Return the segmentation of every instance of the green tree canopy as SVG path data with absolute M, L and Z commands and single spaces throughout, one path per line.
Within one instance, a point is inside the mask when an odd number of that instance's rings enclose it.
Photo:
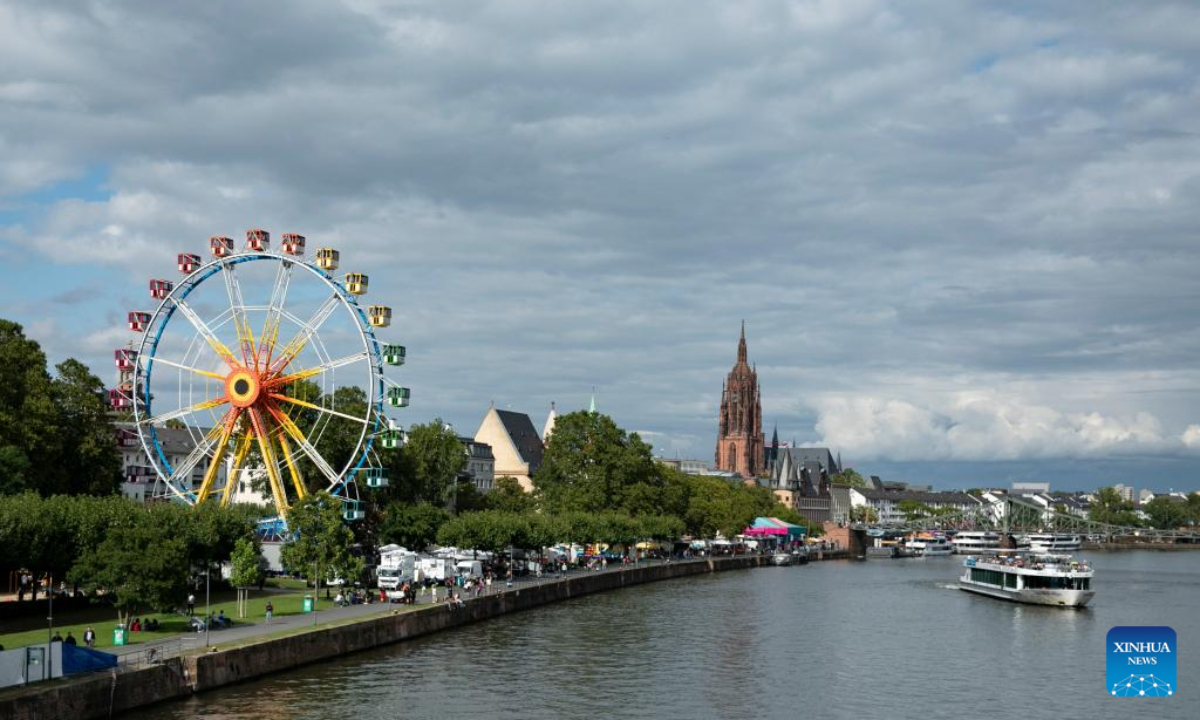
M 25 337 L 22 327 L 17 323 L 0 319 L 0 494 L 13 494 L 32 489 L 44 495 L 65 492 L 66 475 L 61 463 L 63 430 L 53 384 L 47 370 L 46 358 L 38 343 Z
M 437 540 L 439 530 L 451 517 L 450 513 L 443 509 L 427 503 L 410 503 L 392 502 L 384 509 L 384 517 L 379 530 L 379 536 L 382 543 L 394 543 L 415 551 L 422 551 Z
M 69 579 L 89 591 L 104 591 L 99 597 L 117 610 L 119 621 L 124 622 L 128 615 L 146 609 L 165 610 L 181 602 L 186 593 L 190 576 L 186 543 L 169 525 L 155 521 L 149 514 L 142 514 L 134 523 L 117 525 L 109 529 L 107 536 L 97 547 L 85 549 L 70 572 Z
M 408 470 L 412 473 L 410 478 L 412 499 L 442 506 L 449 504 L 457 479 L 467 466 L 466 449 L 452 428 L 438 417 L 428 423 L 414 425 L 410 428 L 401 454 L 406 457 Z
M 830 481 L 835 484 L 848 485 L 852 487 L 860 487 L 864 488 L 870 485 L 862 475 L 852 468 L 845 468 L 842 472 L 831 476 Z
M 59 410 L 59 426 L 64 434 L 64 446 L 60 468 L 65 482 L 60 490 L 72 494 L 111 495 L 119 491 L 121 479 L 121 459 L 114 441 L 115 429 L 109 417 L 104 384 L 78 360 L 69 359 L 56 366 L 57 375 L 53 381 L 54 398 Z
M 1145 505 L 1144 509 L 1150 520 L 1152 526 L 1159 529 L 1175 529 L 1185 525 L 1194 520 L 1190 512 L 1187 501 L 1180 502 L 1178 498 L 1173 498 L 1166 496 L 1157 496 Z
M 285 568 L 311 576 L 312 572 L 319 572 L 320 577 L 315 579 L 339 577 L 348 580 L 357 580 L 365 569 L 363 559 L 353 555 L 354 535 L 342 520 L 342 502 L 324 491 L 320 491 L 295 502 L 289 511 L 288 523 L 293 535 L 281 549 L 281 560 Z
M 521 514 L 533 511 L 536 505 L 534 496 L 525 492 L 517 479 L 510 476 L 502 476 L 495 481 L 493 489 L 485 495 L 485 501 L 486 509 L 512 513 Z
M 579 411 L 558 416 L 541 465 L 534 475 L 533 482 L 543 507 L 551 513 L 575 511 L 592 512 L 618 511 L 634 514 L 655 514 L 663 512 L 665 482 L 663 473 L 653 459 L 650 446 L 641 440 L 637 433 L 627 433 L 616 425 L 610 417 L 599 413 Z
M 1123 499 L 1118 491 L 1112 487 L 1100 488 L 1097 494 L 1097 498 L 1089 510 L 1089 519 L 1098 522 L 1122 526 L 1140 526 L 1141 522 L 1134 509 L 1133 503 Z
M 230 581 L 233 586 L 239 588 L 246 588 L 257 586 L 265 576 L 265 571 L 263 567 L 261 545 L 256 536 L 238 538 L 230 559 L 231 567 Z

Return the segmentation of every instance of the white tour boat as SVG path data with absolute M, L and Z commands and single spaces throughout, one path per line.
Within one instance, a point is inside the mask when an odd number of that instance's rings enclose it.
M 1037 553 L 1069 553 L 1079 551 L 1081 547 L 1081 539 L 1078 535 L 1046 533 L 1042 534 L 1031 534 L 1027 536 L 1030 552 Z
M 923 536 L 918 536 L 907 541 L 906 546 L 908 549 L 912 550 L 919 556 L 950 556 L 953 552 L 953 545 L 944 537 L 939 536 L 935 537 Z
M 989 531 L 961 531 L 956 534 L 953 540 L 954 551 L 958 554 L 979 554 L 998 549 L 1000 541 L 1000 534 Z
M 1094 572 L 1089 562 L 1074 559 L 1069 555 L 1041 554 L 1027 554 L 968 556 L 964 562 L 964 572 L 958 585 L 962 590 L 1020 603 L 1081 608 L 1087 604 L 1095 593 L 1091 586 Z

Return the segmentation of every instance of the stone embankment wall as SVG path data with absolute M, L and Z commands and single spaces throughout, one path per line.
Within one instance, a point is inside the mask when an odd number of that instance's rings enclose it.
M 644 583 L 721 571 L 761 567 L 770 561 L 768 556 L 745 556 L 663 564 L 605 573 L 582 573 L 559 581 L 505 591 L 468 601 L 466 607 L 451 612 L 446 604 L 367 619 L 352 624 L 321 629 L 289 637 L 266 640 L 244 647 L 175 659 L 140 670 L 99 674 L 0 694 L 0 718 L 7 720 L 86 720 L 109 717 L 126 710 L 219 687 L 359 651 L 575 597 Z

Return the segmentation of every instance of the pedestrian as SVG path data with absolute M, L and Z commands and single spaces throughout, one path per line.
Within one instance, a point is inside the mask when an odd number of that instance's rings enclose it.
M 187 600 L 187 614 L 190 616 L 195 614 L 195 594 L 189 593 Z
M 92 627 L 88 626 L 85 631 L 83 637 L 85 645 L 89 648 L 95 648 L 96 635 Z
M 69 629 L 67 635 L 64 641 L 65 644 L 73 646 L 77 646 L 77 641 Z
M 58 631 L 56 631 L 54 636 L 52 637 L 50 642 L 63 642 L 63 639 Z
M 272 620 L 273 616 L 273 612 L 274 608 L 272 603 L 268 601 L 265 606 L 265 623 L 270 624 Z

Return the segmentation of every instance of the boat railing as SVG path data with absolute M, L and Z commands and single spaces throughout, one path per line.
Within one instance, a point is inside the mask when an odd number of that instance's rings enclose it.
M 968 556 L 966 563 L 967 567 L 976 567 L 985 565 L 1004 568 L 1028 569 L 1037 571 L 1068 572 L 1087 572 L 1093 570 L 1089 561 L 1050 562 L 1042 561 L 1017 557 L 1002 558 L 998 557 L 980 557 Z

